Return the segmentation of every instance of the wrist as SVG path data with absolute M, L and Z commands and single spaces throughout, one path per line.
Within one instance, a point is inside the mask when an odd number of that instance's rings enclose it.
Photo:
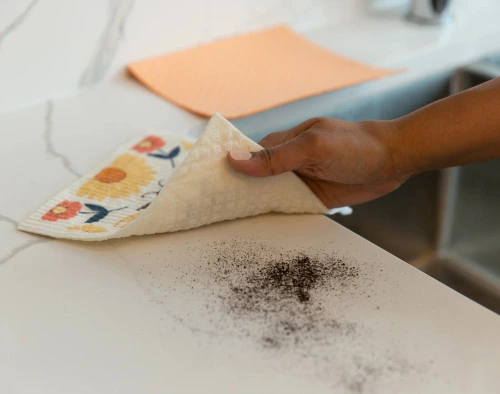
M 369 121 L 361 122 L 362 127 L 366 129 L 377 142 L 380 147 L 385 165 L 386 180 L 394 180 L 402 183 L 407 179 L 418 172 L 412 165 L 409 148 L 411 144 L 405 132 L 402 124 L 393 120 L 382 120 L 380 121 Z
M 400 117 L 399 119 L 389 121 L 391 127 L 387 134 L 388 143 L 390 147 L 389 149 L 394 165 L 396 176 L 404 179 L 406 179 L 422 171 L 419 169 L 417 157 L 418 155 L 418 149 L 415 145 L 415 142 L 411 132 L 408 126 Z

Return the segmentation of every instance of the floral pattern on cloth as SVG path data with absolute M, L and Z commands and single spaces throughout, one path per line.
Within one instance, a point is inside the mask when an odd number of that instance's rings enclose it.
M 173 148 L 167 152 L 162 149 L 163 146 L 165 146 L 165 141 L 161 137 L 155 136 L 148 136 L 131 148 L 140 153 L 145 153 L 149 156 L 158 158 L 163 159 L 169 159 L 173 168 L 175 167 L 175 163 L 174 159 L 179 155 L 181 151 L 181 147 L 177 146 Z M 188 143 L 183 141 L 184 147 L 189 146 Z M 184 149 L 188 150 L 191 148 L 186 148 Z
M 82 206 L 80 202 L 72 202 L 64 200 L 45 213 L 41 218 L 42 220 L 54 222 L 58 220 L 66 220 L 71 218 L 77 215 L 80 210 L 81 210 Z
M 124 153 L 118 157 L 108 166 L 99 171 L 94 177 L 81 186 L 77 192 L 78 197 L 86 196 L 90 199 L 95 199 L 102 202 L 106 197 L 116 198 L 128 197 L 132 194 L 137 194 L 141 192 L 141 188 L 151 183 L 155 178 L 154 176 L 156 172 L 147 164 L 145 158 L 138 157 L 130 153 Z
M 76 230 L 85 232 L 90 233 L 100 233 L 107 232 L 107 229 L 101 226 L 96 225 L 92 224 L 83 224 L 85 225 L 68 227 L 67 229 L 70 230 Z
M 116 151 L 111 159 L 73 184 L 48 202 L 29 218 L 38 227 L 42 227 L 40 233 L 59 233 L 86 234 L 87 239 L 93 234 L 112 233 L 123 229 L 129 225 L 145 211 L 158 195 L 166 182 L 175 170 L 176 165 L 184 159 L 193 145 L 192 141 L 180 138 L 173 134 L 163 136 L 153 135 L 137 138 Z M 82 238 L 82 236 L 74 235 L 65 238 Z
M 140 213 L 135 213 L 121 219 L 115 223 L 114 224 L 113 226 L 115 227 L 122 228 L 126 227 L 126 226 L 140 215 Z
M 151 135 L 153 136 L 148 136 L 131 148 L 137 152 L 142 153 L 149 153 L 156 150 L 161 148 L 165 145 L 165 141 L 160 137 Z
M 176 232 L 201 227 L 213 223 L 255 216 L 271 212 L 290 214 L 315 214 L 332 213 L 303 181 L 294 172 L 286 172 L 271 178 L 247 177 L 233 170 L 227 163 L 227 153 L 233 149 L 240 149 L 250 152 L 258 151 L 263 148 L 240 131 L 219 114 L 215 113 L 206 125 L 203 132 L 189 151 L 192 141 L 187 141 L 174 134 L 151 134 L 135 138 L 119 148 L 106 160 L 59 193 L 18 225 L 19 230 L 53 237 L 89 241 L 97 241 L 141 235 Z M 102 149 L 107 140 L 113 144 L 111 136 L 97 140 L 89 136 L 82 142 L 81 151 L 83 155 Z M 43 216 L 53 220 L 42 220 Z

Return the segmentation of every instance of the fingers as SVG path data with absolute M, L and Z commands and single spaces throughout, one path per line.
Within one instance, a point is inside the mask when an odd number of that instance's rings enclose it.
M 260 145 L 265 148 L 269 148 L 283 143 L 293 138 L 310 129 L 316 123 L 321 119 L 317 118 L 312 118 L 303 122 L 298 125 L 286 130 L 275 132 L 268 135 L 259 141 Z
M 307 153 L 309 150 L 305 145 L 304 139 L 297 137 L 284 142 L 284 143 L 252 153 L 239 150 L 232 150 L 227 156 L 229 164 L 236 170 L 251 176 L 262 177 L 280 174 L 289 171 L 293 171 L 302 167 L 305 163 L 309 162 L 309 157 Z
M 300 177 L 304 182 L 316 195 L 324 204 L 328 209 L 351 205 L 356 205 L 373 200 L 379 197 L 389 193 L 395 190 L 400 186 L 400 182 L 386 182 L 371 184 L 345 184 L 328 181 L 321 181 L 315 180 L 305 177 Z
M 227 156 L 229 164 L 236 170 L 251 176 L 262 177 L 280 174 L 284 172 L 297 170 L 310 163 L 312 159 L 310 153 L 315 151 L 315 134 L 305 132 L 314 129 L 315 125 L 321 122 L 321 118 L 312 118 L 290 129 L 273 133 L 262 139 L 260 143 L 265 149 L 252 153 L 239 150 L 232 150 Z
M 264 138 L 259 141 L 259 145 L 260 145 L 265 148 L 270 148 L 277 145 L 281 144 L 295 137 L 295 135 L 293 135 L 287 130 L 283 131 L 274 132 L 264 137 Z

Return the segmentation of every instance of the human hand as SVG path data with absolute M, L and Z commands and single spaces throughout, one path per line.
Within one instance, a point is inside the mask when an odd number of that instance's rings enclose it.
M 359 204 L 371 200 L 395 190 L 408 178 L 410 174 L 400 174 L 395 168 L 391 147 L 391 134 L 395 132 L 394 124 L 388 121 L 354 123 L 331 118 L 312 118 L 288 130 L 272 133 L 259 142 L 266 149 L 251 153 L 239 150 L 233 150 L 228 155 L 229 164 L 236 170 L 251 176 L 260 177 L 276 175 L 293 170 L 309 187 L 328 208 Z

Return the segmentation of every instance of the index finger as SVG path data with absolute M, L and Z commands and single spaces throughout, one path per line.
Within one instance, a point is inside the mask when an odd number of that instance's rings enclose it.
M 320 120 L 317 118 L 311 118 L 289 129 L 284 130 L 271 133 L 259 141 L 260 145 L 265 148 L 270 148 L 281 144 L 297 136 L 311 128 L 311 127 Z

